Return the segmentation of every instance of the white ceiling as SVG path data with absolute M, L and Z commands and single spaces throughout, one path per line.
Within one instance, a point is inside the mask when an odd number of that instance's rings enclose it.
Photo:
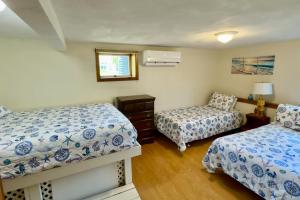
M 300 0 L 52 0 L 53 5 L 65 36 L 66 40 L 83 41 L 90 41 L 114 43 L 140 44 L 174 46 L 220 48 L 225 47 L 240 46 L 257 43 L 261 43 L 294 39 L 300 39 Z M 36 35 L 17 18 L 12 17 L 8 10 L 0 14 L 0 35 L 10 35 L 26 37 L 35 37 Z M 227 30 L 239 31 L 239 33 L 233 41 L 225 45 L 217 42 L 214 33 Z M 1 15 L 6 15 L 7 11 L 7 15 L 3 19 Z
M 31 37 L 38 37 L 38 35 L 26 24 L 17 16 L 14 12 L 7 8 L 5 8 L 5 10 L 1 12 L 0 13 L 0 36 L 7 37 L 20 37 L 24 38 Z

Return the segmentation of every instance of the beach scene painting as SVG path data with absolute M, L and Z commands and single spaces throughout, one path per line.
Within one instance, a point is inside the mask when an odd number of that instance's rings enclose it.
M 232 68 L 231 73 L 234 74 L 239 74 L 258 75 L 273 75 L 275 56 L 273 55 L 271 56 L 267 56 L 251 57 L 247 57 L 233 58 L 232 61 Z

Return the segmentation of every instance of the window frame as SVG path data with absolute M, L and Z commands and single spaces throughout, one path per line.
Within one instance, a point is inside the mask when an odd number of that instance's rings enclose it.
M 138 53 L 140 53 L 136 51 L 122 50 L 111 50 L 97 49 L 96 47 L 95 51 L 96 63 L 96 72 L 97 82 L 117 81 L 122 81 L 139 80 L 139 72 L 138 67 L 139 69 L 138 57 Z M 100 65 L 100 60 L 99 56 L 102 54 L 111 55 L 129 55 L 129 63 L 130 77 L 121 77 L 123 76 L 116 77 L 112 77 L 104 78 L 106 77 L 101 77 L 100 72 L 101 74 Z M 132 56 L 135 56 L 135 66 L 133 66 L 132 61 Z M 132 73 L 134 67 L 135 69 L 135 75 L 134 77 Z

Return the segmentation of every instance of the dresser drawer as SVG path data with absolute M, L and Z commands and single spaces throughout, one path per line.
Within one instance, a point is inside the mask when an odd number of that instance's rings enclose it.
M 154 112 L 152 111 L 144 111 L 146 112 L 131 113 L 126 115 L 126 116 L 129 120 L 133 122 L 136 121 L 147 119 L 153 119 L 154 115 Z
M 138 112 L 145 111 L 145 102 L 141 102 L 139 103 L 126 104 L 123 106 L 123 110 L 125 113 L 129 113 Z
M 129 113 L 134 112 L 134 104 L 125 104 L 122 109 L 122 107 L 121 106 L 121 111 L 125 113 Z
M 147 130 L 145 131 L 141 131 L 138 133 L 138 137 L 143 137 L 141 138 L 149 137 L 153 137 L 154 135 L 154 131 L 152 130 Z
M 140 103 L 125 104 L 123 107 L 123 111 L 126 113 L 131 113 L 136 112 L 147 111 L 154 110 L 154 102 L 138 102 Z
M 145 120 L 144 120 L 133 122 L 134 127 L 137 129 L 138 133 L 142 131 L 150 130 L 154 129 L 154 120 L 152 119 L 147 119 Z
M 151 102 L 145 102 L 145 110 L 154 110 L 154 101 L 149 101 Z
M 141 102 L 139 103 L 135 103 L 134 106 L 134 112 L 138 112 L 146 110 L 145 109 L 145 102 Z
M 138 133 L 138 137 L 137 139 L 140 144 L 151 143 L 153 142 L 154 138 L 154 131 L 152 130 L 148 130 L 146 131 L 142 131 Z

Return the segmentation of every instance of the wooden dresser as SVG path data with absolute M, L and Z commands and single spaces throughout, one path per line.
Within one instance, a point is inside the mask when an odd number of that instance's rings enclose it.
M 150 143 L 153 142 L 154 136 L 154 129 L 155 131 L 154 122 L 154 105 L 155 97 L 154 97 L 147 95 L 138 95 L 134 96 L 125 96 L 117 97 L 115 102 L 117 107 L 131 122 L 135 127 L 137 129 L 138 135 L 138 142 L 142 144 L 146 143 Z

